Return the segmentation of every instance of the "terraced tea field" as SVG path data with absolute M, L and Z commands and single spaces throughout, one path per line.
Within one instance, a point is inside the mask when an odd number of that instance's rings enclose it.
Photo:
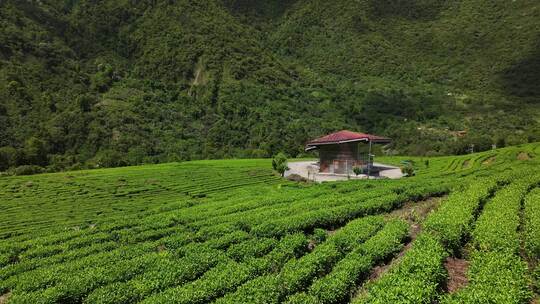
M 359 303 L 531 303 L 539 287 L 540 269 L 537 265 L 540 255 L 540 143 L 456 157 L 416 158 L 390 157 L 379 161 L 397 164 L 406 159 L 415 161 L 416 176 L 397 180 L 362 180 L 317 184 L 296 183 L 281 179 L 271 171 L 270 160 L 232 160 L 204 161 L 0 178 L 0 303 Z M 452 268 L 454 264 L 465 265 L 460 271 Z

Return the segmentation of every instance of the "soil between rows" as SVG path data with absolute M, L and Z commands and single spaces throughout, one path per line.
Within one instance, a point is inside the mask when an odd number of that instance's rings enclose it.
M 8 298 L 11 296 L 11 292 L 9 292 L 5 294 L 0 296 L 0 304 L 4 304 L 7 303 Z
M 445 267 L 448 273 L 448 278 L 446 288 L 447 293 L 453 293 L 467 285 L 468 283 L 467 271 L 469 266 L 469 262 L 467 260 L 453 257 L 448 257 L 444 263 L 444 267 Z
M 367 280 L 363 282 L 362 287 L 359 288 L 354 297 L 355 298 L 360 296 L 366 292 L 365 287 L 369 283 L 378 279 L 391 268 L 394 264 L 398 262 L 401 258 L 411 247 L 413 242 L 422 229 L 421 224 L 428 214 L 435 210 L 446 197 L 445 195 L 441 197 L 432 197 L 422 201 L 414 202 L 408 202 L 402 207 L 391 212 L 386 215 L 387 219 L 396 218 L 402 219 L 409 223 L 410 227 L 409 236 L 403 249 L 391 260 L 387 263 L 375 266 L 372 270 Z

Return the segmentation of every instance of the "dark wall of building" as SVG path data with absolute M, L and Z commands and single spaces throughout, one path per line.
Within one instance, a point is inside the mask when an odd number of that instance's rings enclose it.
M 361 166 L 366 165 L 366 154 L 361 152 L 358 145 L 366 145 L 363 143 L 353 142 L 349 143 L 330 145 L 322 145 L 319 147 L 320 167 L 320 172 L 327 173 L 331 173 L 344 174 L 352 172 L 352 168 L 355 166 Z

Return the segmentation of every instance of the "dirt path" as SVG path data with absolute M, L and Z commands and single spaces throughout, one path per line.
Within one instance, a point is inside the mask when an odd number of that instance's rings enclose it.
M 454 293 L 467 286 L 469 282 L 467 273 L 470 265 L 468 258 L 471 244 L 470 241 L 461 247 L 461 250 L 454 256 L 447 257 L 444 263 L 444 266 L 448 274 L 448 278 L 444 287 L 444 291 L 448 294 Z M 474 222 L 477 221 L 483 211 L 484 207 L 496 194 L 499 188 L 491 192 L 489 196 L 480 203 L 479 207 L 474 216 Z M 486 162 L 491 162 L 495 160 L 495 155 L 486 160 L 481 164 L 486 164 Z M 520 218 L 522 216 L 520 210 Z M 519 228 L 521 230 L 521 223 Z
M 469 263 L 467 260 L 458 258 L 448 257 L 444 263 L 444 267 L 445 267 L 448 273 L 448 278 L 446 286 L 446 291 L 451 294 L 462 288 L 468 284 L 467 271 L 469 267 Z
M 8 298 L 11 296 L 11 292 L 9 292 L 5 294 L 0 296 L 0 304 L 4 304 L 7 303 Z
M 530 155 L 526 152 L 521 152 L 517 155 L 517 159 L 520 160 L 529 160 L 531 159 Z
M 493 157 L 490 157 L 482 162 L 482 165 L 491 165 L 494 161 L 495 163 L 496 157 L 497 156 L 491 156 Z
M 365 287 L 369 283 L 378 279 L 400 260 L 403 255 L 411 248 L 413 242 L 421 231 L 421 224 L 430 212 L 434 211 L 447 196 L 441 197 L 434 197 L 418 202 L 407 202 L 402 208 L 392 211 L 385 216 L 390 219 L 393 218 L 397 218 L 402 219 L 409 223 L 410 227 L 409 237 L 403 249 L 389 262 L 385 264 L 375 266 L 372 270 L 367 280 L 363 282 L 362 287 L 359 288 L 354 297 L 355 298 L 360 296 L 366 292 Z
M 416 238 L 416 236 L 421 230 L 420 224 L 427 216 L 431 212 L 437 208 L 441 201 L 445 199 L 446 195 L 441 197 L 432 197 L 422 201 L 414 202 L 410 201 L 405 203 L 402 207 L 391 212 L 386 215 L 387 218 L 397 218 L 402 219 L 409 223 L 411 227 L 410 234 L 411 238 Z

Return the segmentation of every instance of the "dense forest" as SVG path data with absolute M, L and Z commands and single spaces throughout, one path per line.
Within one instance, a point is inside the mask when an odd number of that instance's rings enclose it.
M 0 5 L 0 170 L 20 174 L 44 171 L 102 167 L 208 158 L 268 157 L 281 150 L 292 156 L 303 156 L 303 145 L 308 139 L 340 129 L 368 132 L 390 137 L 395 141 L 383 150 L 390 154 L 436 155 L 467 153 L 473 143 L 475 151 L 540 140 L 540 3 L 536 0 L 503 1 L 465 0 L 264 0 L 140 0 L 1 0 Z

